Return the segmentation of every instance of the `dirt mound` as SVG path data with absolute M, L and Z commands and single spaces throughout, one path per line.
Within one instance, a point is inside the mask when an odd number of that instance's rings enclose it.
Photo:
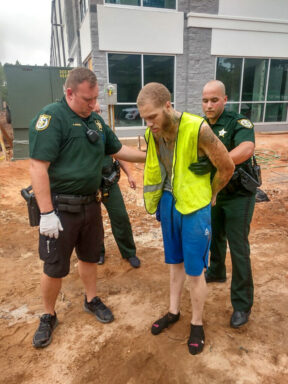
M 231 278 L 231 266 L 229 254 L 227 258 L 228 279 L 226 284 L 211 284 L 205 308 L 204 320 L 206 336 L 206 344 L 203 354 L 194 357 L 188 353 L 187 344 L 191 311 L 188 287 L 184 288 L 180 321 L 164 333 L 156 337 L 150 334 L 151 323 L 167 310 L 169 298 L 169 283 L 168 268 L 163 262 L 163 251 L 160 227 L 154 216 L 147 215 L 143 206 L 142 193 L 143 166 L 138 164 L 130 165 L 138 180 L 137 191 L 129 189 L 125 176 L 121 177 L 120 184 L 132 223 L 138 255 L 142 263 L 141 268 L 135 270 L 121 258 L 112 236 L 107 214 L 103 207 L 103 215 L 107 255 L 105 264 L 99 267 L 98 285 L 99 295 L 113 310 L 115 321 L 110 324 L 101 324 L 83 310 L 83 288 L 77 270 L 77 259 L 74 254 L 71 260 L 71 273 L 64 281 L 56 308 L 60 323 L 53 335 L 53 343 L 44 350 L 34 350 L 31 342 L 42 311 L 39 282 L 42 266 L 37 253 L 38 229 L 29 227 L 25 202 L 20 195 L 20 189 L 29 185 L 28 161 L 0 161 L 0 287 L 1 291 L 0 308 L 0 383 L 47 384 L 52 382 L 62 384 L 148 384 L 220 383 L 225 384 L 283 384 L 287 382 L 288 367 L 287 322 L 288 302 L 287 269 L 288 238 L 287 234 L 288 186 L 288 167 L 287 158 L 288 134 L 276 135 L 263 135 L 257 134 L 257 151 L 262 167 L 263 184 L 261 188 L 267 193 L 270 201 L 256 204 L 250 237 L 255 289 L 255 301 L 249 323 L 239 330 L 234 330 L 229 327 L 231 308 L 229 293 Z

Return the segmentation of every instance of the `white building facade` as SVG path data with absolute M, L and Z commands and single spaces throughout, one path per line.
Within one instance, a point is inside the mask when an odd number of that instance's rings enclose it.
M 288 131 L 288 0 L 282 0 L 168 0 L 52 0 L 52 26 L 50 66 L 87 66 L 96 73 L 101 91 L 99 100 L 104 113 L 104 118 L 108 118 L 104 95 L 104 88 L 107 83 L 117 84 L 117 103 L 115 107 L 115 125 L 118 136 L 132 136 L 143 134 L 145 123 L 140 117 L 136 105 L 136 98 L 142 86 L 151 81 L 161 82 L 167 86 L 172 95 L 172 100 L 176 109 L 202 115 L 201 102 L 201 94 L 204 84 L 209 80 L 218 79 L 224 82 L 228 98 L 227 108 L 242 113 L 254 122 L 257 130 L 264 131 Z

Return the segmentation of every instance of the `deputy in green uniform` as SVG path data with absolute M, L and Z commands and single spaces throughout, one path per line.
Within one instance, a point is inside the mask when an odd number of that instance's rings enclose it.
M 108 213 L 111 225 L 112 232 L 120 252 L 123 259 L 127 260 L 134 269 L 140 267 L 140 260 L 136 255 L 136 248 L 133 236 L 131 225 L 120 188 L 118 184 L 118 179 L 108 188 L 108 196 L 102 200 L 103 203 Z M 113 171 L 113 159 L 109 156 L 105 156 L 102 173 L 105 178 L 109 177 Z M 127 166 L 124 161 L 119 161 L 121 167 L 127 175 L 129 184 L 131 188 L 136 188 L 135 180 L 133 179 Z M 98 264 L 103 264 L 105 259 L 105 248 L 103 244 Z M 102 188 L 106 188 L 104 184 Z
M 145 157 L 144 153 L 122 145 L 116 136 L 104 122 L 100 116 L 92 112 L 99 93 L 96 75 L 86 68 L 75 68 L 69 72 L 65 85 L 65 97 L 59 102 L 44 107 L 31 123 L 29 133 L 30 157 L 30 171 L 33 189 L 41 212 L 39 230 L 39 254 L 44 263 L 44 269 L 41 280 L 41 288 L 45 311 L 40 320 L 40 324 L 33 338 L 34 348 L 43 348 L 51 343 L 52 333 L 58 322 L 55 310 L 56 299 L 61 288 L 62 280 L 69 272 L 71 255 L 74 247 L 78 258 L 78 269 L 85 288 L 84 310 L 94 315 L 100 322 L 107 323 L 113 321 L 114 317 L 111 311 L 97 295 L 96 280 L 96 269 L 103 240 L 103 229 L 100 202 L 97 198 L 97 192 L 101 183 L 104 154 L 113 155 L 127 161 L 144 161 Z
M 226 147 L 236 167 L 234 175 L 229 183 L 217 196 L 216 204 L 212 209 L 212 234 L 210 264 L 206 274 L 206 282 L 226 282 L 226 275 L 225 260 L 228 240 L 231 255 L 232 267 L 231 300 L 233 308 L 233 313 L 230 320 L 231 327 L 238 328 L 248 321 L 253 303 L 253 282 L 250 258 L 250 249 L 248 237 L 255 204 L 255 191 L 249 191 L 242 186 L 236 176 L 241 168 L 248 172 L 251 168 L 251 158 L 254 152 L 255 142 L 254 126 L 247 118 L 234 112 L 225 111 L 224 108 L 227 101 L 224 84 L 218 80 L 207 82 L 203 89 L 202 106 L 206 118 L 215 134 Z
M 108 213 L 111 225 L 111 228 L 113 235 L 123 259 L 127 260 L 133 268 L 139 268 L 141 263 L 139 258 L 136 255 L 136 248 L 133 236 L 131 225 L 124 201 L 118 182 L 120 175 L 120 169 L 116 171 L 115 168 L 115 164 L 111 156 L 107 155 L 104 159 L 102 174 L 102 181 L 101 185 L 102 195 L 103 196 L 102 201 Z M 136 183 L 126 163 L 121 160 L 117 160 L 121 168 L 127 176 L 130 187 L 134 189 L 136 188 Z M 103 264 L 105 260 L 105 247 L 103 243 L 98 264 Z M 101 108 L 99 102 L 97 101 L 93 110 L 99 115 L 101 114 Z

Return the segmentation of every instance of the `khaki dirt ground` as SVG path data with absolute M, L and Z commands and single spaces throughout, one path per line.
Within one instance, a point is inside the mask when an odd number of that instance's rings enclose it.
M 53 333 L 53 343 L 44 350 L 34 350 L 31 342 L 42 311 L 42 306 L 39 282 L 42 266 L 37 253 L 38 228 L 31 228 L 28 223 L 26 204 L 20 195 L 20 189 L 30 184 L 28 160 L 18 161 L 5 160 L 0 162 L 0 347 L 0 384 L 46 384 L 50 383 L 69 384 L 215 384 L 286 384 L 288 375 L 288 349 L 287 345 L 288 313 L 287 257 L 288 253 L 287 219 L 288 201 L 288 134 L 259 134 L 256 139 L 256 149 L 262 163 L 263 184 L 261 188 L 269 195 L 270 201 L 256 204 L 250 235 L 252 264 L 255 288 L 255 301 L 249 323 L 236 331 L 229 327 L 231 308 L 229 293 L 231 278 L 230 254 L 227 255 L 228 278 L 226 284 L 210 284 L 204 315 L 206 343 L 203 353 L 197 356 L 189 355 L 187 347 L 191 310 L 188 287 L 183 292 L 180 321 L 162 334 L 156 337 L 149 332 L 152 322 L 167 311 L 169 299 L 169 286 L 168 267 L 164 264 L 161 231 L 157 220 L 145 212 L 142 199 L 142 164 L 132 164 L 131 168 L 137 180 L 137 191 L 130 190 L 125 175 L 121 177 L 120 184 L 131 220 L 139 257 L 142 263 L 141 268 L 135 270 L 121 258 L 112 236 L 107 213 L 103 210 L 107 256 L 105 264 L 98 267 L 98 283 L 99 295 L 113 311 L 116 320 L 110 324 L 101 324 L 92 316 L 83 311 L 83 288 L 77 270 L 77 259 L 74 253 L 71 259 L 71 273 L 64 280 L 56 308 L 60 324 Z

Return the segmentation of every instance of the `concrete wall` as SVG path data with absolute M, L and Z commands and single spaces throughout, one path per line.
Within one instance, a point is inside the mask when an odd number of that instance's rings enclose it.
M 77 66 L 82 65 L 87 56 L 91 53 L 93 69 L 97 76 L 100 90 L 99 101 L 103 110 L 103 118 L 108 122 L 107 106 L 105 105 L 103 92 L 104 86 L 108 81 L 108 73 L 107 52 L 154 53 L 175 53 L 175 108 L 180 111 L 186 111 L 202 115 L 201 100 L 202 88 L 207 81 L 215 78 L 216 55 L 238 56 L 245 57 L 249 56 L 249 52 L 240 52 L 238 48 L 243 46 L 243 40 L 235 44 L 238 35 L 244 33 L 248 30 L 256 36 L 259 32 L 256 28 L 268 29 L 277 41 L 270 47 L 266 44 L 245 45 L 255 53 L 255 46 L 266 51 L 259 56 L 271 57 L 278 44 L 287 47 L 286 36 L 288 5 L 287 0 L 274 0 L 272 7 L 270 0 L 207 0 L 178 0 L 178 7 L 176 11 L 162 10 L 154 10 L 137 7 L 133 10 L 129 7 L 123 7 L 103 6 L 104 0 L 90 0 L 88 13 L 80 26 L 79 19 L 78 0 L 71 0 L 76 21 L 75 26 L 76 35 L 72 43 L 72 36 L 69 36 L 70 57 L 76 57 L 72 65 Z M 163 48 L 155 50 L 155 40 L 133 48 L 123 38 L 119 39 L 124 33 L 121 28 L 132 23 L 122 21 L 119 26 L 111 13 L 124 14 L 126 10 L 126 18 L 129 12 L 135 13 L 140 17 L 150 14 L 179 14 L 184 15 L 184 25 L 176 25 L 178 36 L 183 35 L 183 41 L 181 47 L 175 47 L 175 40 L 169 50 L 169 37 L 163 44 Z M 225 28 L 231 26 L 232 21 L 237 36 L 227 43 L 222 43 L 230 38 L 227 34 L 224 40 Z M 282 124 L 266 124 L 259 125 L 259 130 L 280 129 Z M 97 13 L 97 5 L 105 12 L 109 22 L 103 24 Z M 107 25 L 112 28 L 115 41 L 107 39 L 106 32 Z M 286 53 L 278 57 L 288 57 L 287 48 Z M 135 128 L 130 134 L 135 134 L 139 128 Z M 165 30 L 169 32 L 169 25 L 165 25 Z M 81 42 L 78 34 L 81 26 Z M 119 27 L 113 29 L 115 22 Z M 165 37 L 161 33 L 162 41 Z M 215 34 L 223 34 L 219 37 Z M 278 56 L 278 51 L 274 54 Z
M 104 102 L 104 96 L 103 92 L 104 90 L 104 86 L 108 81 L 108 68 L 106 60 L 107 60 L 107 56 L 105 51 L 99 51 L 99 38 L 97 16 L 97 4 L 103 4 L 103 0 L 90 0 L 90 16 L 91 38 L 92 51 L 91 54 L 93 67 L 93 71 L 94 71 L 97 77 L 99 86 L 99 102 L 103 111 L 103 117 L 105 121 L 108 121 L 107 107 Z
M 137 7 L 127 8 L 122 6 L 97 5 L 98 20 L 99 42 L 99 48 L 102 50 L 118 52 L 130 52 L 154 54 L 183 54 L 183 13 L 173 10 L 157 9 L 142 7 Z
M 185 20 L 184 29 L 184 55 L 177 55 L 176 62 L 176 109 L 179 111 L 186 111 L 197 114 L 202 114 L 201 101 L 202 88 L 207 81 L 214 79 L 215 73 L 215 57 L 211 56 L 211 29 L 195 28 L 187 28 L 187 20 Z M 179 11 L 187 13 L 192 11 L 202 13 L 217 14 L 218 10 L 218 0 L 179 0 Z
M 219 14 L 224 15 L 234 15 L 240 17 L 255 17 L 263 19 L 277 19 L 282 20 L 288 22 L 288 4 L 287 0 L 240 0 L 219 0 Z
M 90 54 L 92 50 L 91 33 L 90 19 L 90 15 L 89 10 L 88 10 L 81 23 L 79 31 L 80 33 L 80 38 L 81 52 L 82 62 L 86 60 L 86 59 Z

